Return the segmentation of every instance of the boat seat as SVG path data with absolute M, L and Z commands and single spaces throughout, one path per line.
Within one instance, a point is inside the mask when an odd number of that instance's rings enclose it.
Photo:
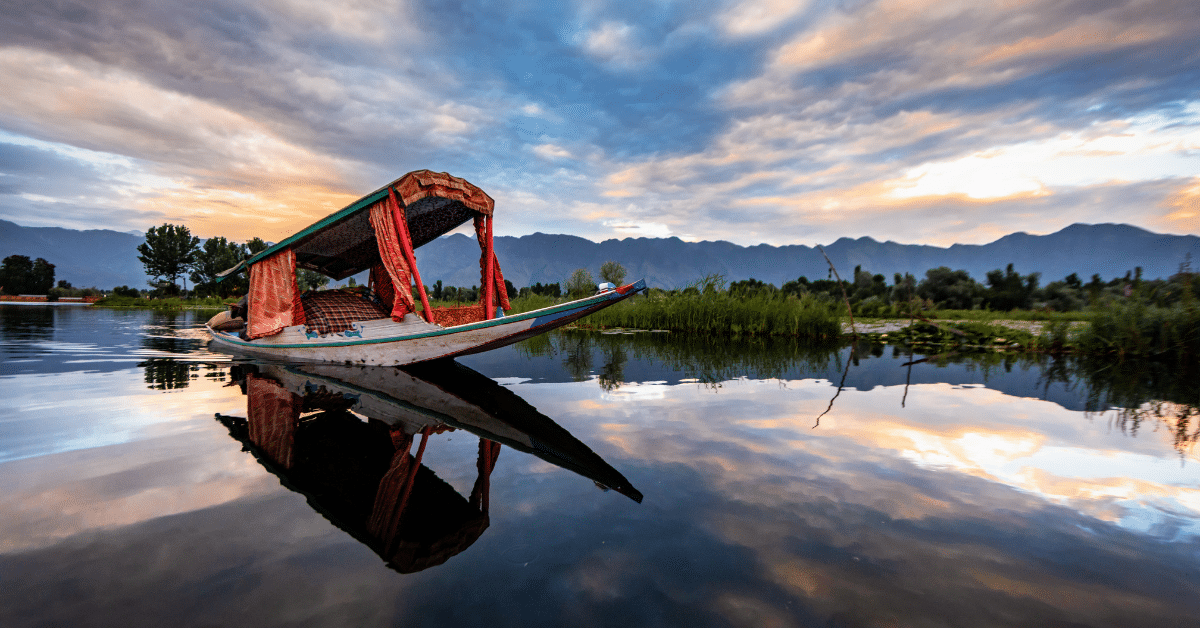
M 309 331 L 321 335 L 338 333 L 353 329 L 352 323 L 387 318 L 391 315 L 378 303 L 370 298 L 370 293 L 340 290 L 308 291 L 300 297 L 306 319 L 305 324 Z

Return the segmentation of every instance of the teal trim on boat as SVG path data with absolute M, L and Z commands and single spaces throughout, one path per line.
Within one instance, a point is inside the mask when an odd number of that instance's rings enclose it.
M 328 227 L 352 216 L 386 197 L 390 186 L 394 185 L 397 181 L 393 182 L 366 196 L 337 212 L 328 216 L 280 242 L 249 258 L 244 263 L 246 268 L 269 256 L 289 247 L 296 242 L 315 232 Z

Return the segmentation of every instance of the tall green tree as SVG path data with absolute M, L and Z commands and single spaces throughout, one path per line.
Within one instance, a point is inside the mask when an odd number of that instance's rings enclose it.
M 9 255 L 0 264 L 0 289 L 7 294 L 14 295 L 31 293 L 31 284 L 33 269 L 33 262 L 28 256 L 18 255 Z
M 926 271 L 926 277 L 916 287 L 917 296 L 934 302 L 936 306 L 951 309 L 972 309 L 977 303 L 977 299 L 982 300 L 983 288 L 971 278 L 966 270 L 953 270 L 944 266 Z
M 305 268 L 297 268 L 297 280 L 298 286 L 301 291 L 318 290 L 329 284 L 330 278 L 322 273 Z
M 239 243 L 229 241 L 222 237 L 215 237 L 207 240 L 196 253 L 190 277 L 195 285 L 195 289 L 205 294 L 227 296 L 237 291 L 238 285 L 232 280 L 217 282 L 218 274 L 235 266 L 247 256 L 247 248 Z
M 186 226 L 166 223 L 158 227 L 151 227 L 146 233 L 146 241 L 137 247 L 139 254 L 138 259 L 143 263 L 147 274 L 153 277 L 157 282 L 162 279 L 169 279 L 171 285 L 193 265 L 199 249 L 199 238 L 192 236 Z
M 596 284 L 590 272 L 585 269 L 581 268 L 574 271 L 568 280 L 566 286 L 567 293 L 572 296 L 584 296 L 592 294 L 596 291 Z
M 18 255 L 12 255 L 5 258 L 0 265 L 0 286 L 4 293 L 15 295 L 20 294 L 47 294 L 54 286 L 55 266 L 41 257 L 31 261 L 28 256 Z
M 55 266 L 42 258 L 38 258 L 33 262 L 30 283 L 30 288 L 34 294 L 46 294 L 54 287 L 55 273 Z
M 600 268 L 600 275 L 603 281 L 611 283 L 620 287 L 626 275 L 626 270 L 619 262 L 609 260 L 603 263 Z
M 249 255 L 254 255 L 267 249 L 269 246 L 265 241 L 258 237 L 254 237 L 246 242 L 245 247 Z
M 992 309 L 1002 311 L 1009 311 L 1013 309 L 1027 309 L 1032 306 L 1033 296 L 1038 288 L 1040 273 L 1033 273 L 1023 276 L 1014 270 L 1014 265 L 1009 263 L 1003 273 L 998 269 L 988 272 L 986 278 L 989 287 L 986 292 L 986 304 Z

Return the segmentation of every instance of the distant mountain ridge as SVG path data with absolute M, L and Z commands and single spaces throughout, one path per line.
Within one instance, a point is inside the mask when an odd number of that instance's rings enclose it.
M 111 230 L 78 230 L 54 227 L 24 227 L 8 221 L 0 220 L 0 259 L 13 255 L 25 255 L 33 259 L 40 257 L 55 265 L 56 281 L 64 279 L 77 287 L 96 287 L 107 289 L 122 285 L 143 289 L 148 281 L 142 265 L 138 260 L 136 247 L 144 241 L 144 237 Z
M 842 238 L 823 248 L 844 279 L 851 277 L 855 266 L 886 276 L 890 284 L 894 273 L 911 273 L 920 279 L 927 270 L 941 266 L 965 270 L 982 283 L 987 272 L 1012 263 L 1020 273 L 1041 272 L 1043 285 L 1075 272 L 1086 281 L 1094 272 L 1109 280 L 1141 266 L 1144 279 L 1167 277 L 1177 272 L 1187 253 L 1191 253 L 1195 269 L 1200 266 L 1200 237 L 1157 234 L 1134 226 L 1118 224 L 1075 224 L 1052 234 L 1039 236 L 1016 232 L 984 245 L 957 244 L 947 247 L 879 242 L 871 238 Z M 595 276 L 602 262 L 612 259 L 625 265 L 630 278 L 645 278 L 652 287 L 681 287 L 709 274 L 720 274 L 730 281 L 752 277 L 779 286 L 802 275 L 811 279 L 826 278 L 830 268 L 816 247 L 758 245 L 745 247 L 724 241 L 685 242 L 677 238 L 633 238 L 596 243 L 576 236 L 537 234 L 528 236 L 495 238 L 495 249 L 506 277 L 517 286 L 564 281 L 575 268 L 588 268 Z M 418 250 L 418 260 L 427 284 L 441 278 L 446 285 L 479 284 L 478 247 L 473 238 L 457 235 L 439 239 Z M 439 273 L 432 261 L 468 259 L 473 263 Z
M 1049 235 L 1010 234 L 988 244 L 943 247 L 880 242 L 868 237 L 842 238 L 823 248 L 846 279 L 857 265 L 891 279 L 894 272 L 909 272 L 921 279 L 927 269 L 943 266 L 965 270 L 981 282 L 987 272 L 1012 263 L 1020 273 L 1041 272 L 1043 284 L 1076 272 L 1086 281 L 1094 272 L 1109 280 L 1141 266 L 1145 278 L 1167 277 L 1177 272 L 1187 253 L 1192 253 L 1194 270 L 1200 269 L 1200 237 L 1159 234 L 1124 224 L 1075 224 Z M 751 277 L 778 285 L 803 275 L 811 279 L 826 278 L 829 267 L 815 247 L 758 245 L 746 247 L 723 241 L 685 242 L 677 238 L 633 238 L 595 242 L 575 236 L 537 233 L 519 237 L 496 237 L 495 248 L 505 276 L 517 286 L 565 281 L 574 269 L 586 268 L 596 275 L 602 262 L 615 259 L 626 267 L 629 279 L 645 278 L 652 287 L 680 287 L 715 272 L 732 281 Z M 0 258 L 15 254 L 44 258 L 56 265 L 56 277 L 79 287 L 95 286 L 107 289 L 121 284 L 145 289 L 148 281 L 135 249 L 145 238 L 111 230 L 76 230 L 52 227 L 25 227 L 0 219 Z M 423 279 L 430 285 L 441 279 L 444 285 L 467 286 L 479 284 L 478 246 L 473 237 L 453 235 L 434 240 L 416 252 Z

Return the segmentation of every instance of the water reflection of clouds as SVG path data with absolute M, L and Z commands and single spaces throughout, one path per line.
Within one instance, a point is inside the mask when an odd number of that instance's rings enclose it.
M 546 408 L 559 416 L 575 412 L 622 417 L 593 427 L 601 438 L 628 456 L 689 465 L 703 471 L 713 486 L 749 501 L 765 485 L 772 489 L 760 499 L 767 504 L 783 491 L 811 492 L 811 485 L 839 478 L 872 483 L 871 490 L 829 496 L 880 508 L 901 519 L 979 515 L 974 509 L 1005 506 L 1022 513 L 1058 504 L 1087 517 L 1165 539 L 1200 534 L 1200 482 L 1194 466 L 1183 464 L 1166 433 L 1143 432 L 1136 438 L 1107 428 L 1107 423 L 1045 401 L 1009 396 L 988 388 L 930 384 L 912 387 L 906 408 L 899 407 L 899 387 L 844 391 L 832 411 L 815 430 L 811 422 L 826 406 L 833 386 L 820 381 L 724 381 L 719 393 L 690 386 L 647 386 L 654 394 L 639 394 L 638 385 L 622 385 L 635 393 L 627 398 L 592 388 L 563 390 L 562 405 Z M 960 476 L 973 476 L 997 488 L 1021 491 L 1002 497 L 975 485 L 967 492 L 955 488 Z M 921 480 L 897 481 L 893 470 L 909 465 L 917 469 L 905 473 Z
M 21 377 L 20 386 L 4 386 L 8 417 L 0 426 L 3 448 L 0 452 L 0 461 L 12 460 L 76 450 L 115 445 L 183 429 L 187 421 L 213 407 L 226 408 L 244 406 L 239 390 L 217 386 L 197 388 L 185 396 L 153 391 L 145 387 L 142 368 L 121 371 L 97 373 L 73 372 Z M 80 392 L 101 389 L 104 393 L 100 399 Z
M 194 511 L 276 490 L 279 484 L 263 474 L 257 462 L 242 452 L 222 434 L 192 425 L 186 438 L 154 437 L 102 447 L 28 458 L 3 464 L 3 475 L 10 480 L 0 499 L 0 520 L 6 521 L 4 535 L 0 537 L 0 552 L 24 551 L 49 546 L 75 534 L 132 525 L 159 517 Z M 69 467 L 70 475 L 59 472 Z

